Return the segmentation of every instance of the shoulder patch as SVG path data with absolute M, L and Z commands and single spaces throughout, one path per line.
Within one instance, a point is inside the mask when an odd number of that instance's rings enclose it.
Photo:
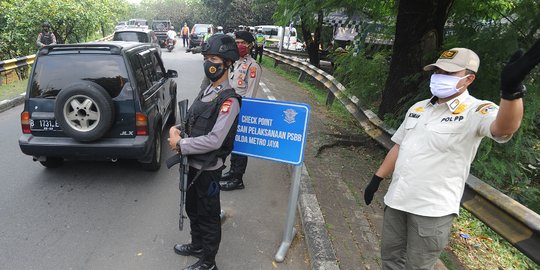
M 257 68 L 255 67 L 251 67 L 249 68 L 250 72 L 250 78 L 255 78 L 256 76 Z
M 492 111 L 497 110 L 497 106 L 495 104 L 491 103 L 485 103 L 480 105 L 476 108 L 475 112 L 477 112 L 483 115 L 485 115 Z
M 228 113 L 230 110 L 230 108 L 233 102 L 233 99 L 231 98 L 227 98 L 222 105 L 220 111 L 220 113 Z

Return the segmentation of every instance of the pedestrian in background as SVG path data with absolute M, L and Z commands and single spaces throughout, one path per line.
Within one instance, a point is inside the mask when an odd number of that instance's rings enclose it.
M 256 45 L 255 52 L 255 56 L 254 58 L 256 61 L 259 56 L 259 61 L 257 62 L 261 63 L 264 50 L 265 41 L 266 41 L 265 37 L 262 32 L 262 28 L 261 30 L 259 27 L 258 32 L 255 38 Z
M 216 34 L 224 34 L 223 29 L 223 27 L 221 26 L 217 26 L 217 30 Z
M 187 43 L 188 47 L 189 45 L 189 36 L 190 30 L 186 23 L 184 23 L 184 25 L 181 30 L 181 35 L 183 42 L 183 46 L 185 49 Z
M 208 27 L 207 32 L 204 34 L 200 45 L 203 46 L 203 44 L 207 43 L 207 42 L 212 35 L 213 33 L 212 31 L 212 27 Z
M 39 48 L 43 47 L 47 45 L 54 45 L 57 43 L 55 35 L 50 30 L 50 25 L 47 21 L 42 24 L 42 32 L 39 33 L 37 38 L 36 43 Z
M 540 61 L 540 40 L 523 56 L 521 51 L 514 54 L 501 73 L 501 98 L 499 107 L 490 101 L 478 100 L 469 94 L 468 87 L 475 80 L 480 62 L 479 57 L 471 50 L 463 48 L 454 48 L 442 53 L 436 63 L 425 66 L 424 71 L 433 71 L 430 83 L 432 98 L 418 102 L 407 111 L 405 119 L 391 139 L 396 143 L 388 153 L 365 190 L 364 196 L 365 202 L 369 205 L 382 180 L 393 172 L 391 184 L 384 198 L 385 203 L 381 247 L 382 269 L 432 269 L 441 252 L 446 246 L 454 217 L 458 215 L 461 199 L 472 162 L 482 138 L 488 137 L 499 143 L 508 142 L 519 127 L 523 116 L 523 98 L 525 91 L 522 81 L 526 76 Z
M 188 111 L 187 121 L 185 130 L 181 130 L 175 126 L 169 130 L 169 145 L 171 149 L 187 156 L 189 163 L 188 186 L 186 194 L 186 212 L 190 220 L 191 238 L 191 243 L 174 245 L 174 250 L 178 255 L 198 257 L 199 261 L 183 270 L 217 270 L 215 259 L 221 242 L 221 232 L 219 182 L 226 157 L 231 153 L 237 128 L 241 98 L 229 84 L 229 69 L 239 57 L 238 50 L 234 39 L 224 34 L 216 34 L 208 39 L 202 50 L 204 57 L 204 67 L 205 75 L 211 82 L 206 88 L 202 89 Z M 184 133 L 188 136 L 181 138 Z
M 240 59 L 235 63 L 233 73 L 230 77 L 230 84 L 240 96 L 252 98 L 256 97 L 257 92 L 259 85 L 261 73 L 261 66 L 250 56 L 249 52 L 255 41 L 252 34 L 247 31 L 238 31 L 236 34 L 236 44 L 239 51 Z M 243 176 L 247 166 L 248 158 L 247 156 L 239 155 L 233 153 L 230 160 L 231 164 L 228 172 L 224 174 L 220 182 L 221 190 L 225 191 L 229 191 L 237 189 L 244 189 Z

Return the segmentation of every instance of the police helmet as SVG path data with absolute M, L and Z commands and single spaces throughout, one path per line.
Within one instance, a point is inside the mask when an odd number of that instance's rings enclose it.
M 217 55 L 227 60 L 234 62 L 239 59 L 239 52 L 235 40 L 231 37 L 225 34 L 213 34 L 203 46 L 201 51 L 202 55 Z
M 170 26 L 170 30 L 174 30 L 174 26 Z
M 253 36 L 250 32 L 246 31 L 237 31 L 235 34 L 235 35 L 237 39 L 241 39 L 247 42 L 248 43 L 253 43 L 255 40 Z
M 50 25 L 48 21 L 44 21 L 46 22 L 43 22 L 42 27 L 50 27 Z
M 222 26 L 218 26 L 217 29 L 218 30 L 223 30 L 223 27 Z

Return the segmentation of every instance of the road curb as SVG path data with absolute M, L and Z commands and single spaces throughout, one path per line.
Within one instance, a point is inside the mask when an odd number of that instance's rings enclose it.
M 18 105 L 22 104 L 24 101 L 24 95 L 20 95 L 10 100 L 6 100 L 0 101 L 0 113 L 5 111 Z
M 340 270 L 337 260 L 328 232 L 325 226 L 325 221 L 321 210 L 306 166 L 302 164 L 302 169 L 298 207 L 305 237 L 306 244 L 308 248 L 312 270 Z

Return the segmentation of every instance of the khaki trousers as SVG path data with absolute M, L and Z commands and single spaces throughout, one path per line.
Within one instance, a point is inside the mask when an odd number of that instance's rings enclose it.
M 386 206 L 384 214 L 381 249 L 382 268 L 386 270 L 398 270 L 396 269 L 418 270 L 422 269 L 429 270 L 433 269 L 435 264 L 441 253 L 448 243 L 448 238 L 455 215 L 451 215 L 440 217 L 429 217 L 421 216 L 398 210 Z

